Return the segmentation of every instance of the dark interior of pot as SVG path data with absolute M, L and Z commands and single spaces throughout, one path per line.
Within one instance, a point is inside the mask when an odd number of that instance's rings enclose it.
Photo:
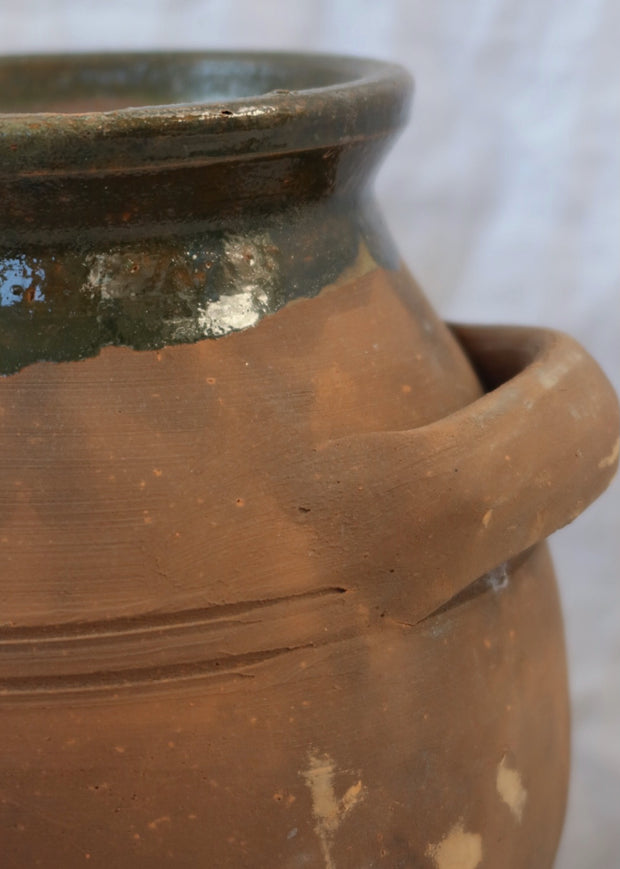
M 51 112 L 56 113 L 77 113 L 118 110 L 125 108 L 175 104 L 212 103 L 254 97 L 280 91 L 286 92 L 321 88 L 357 79 L 364 73 L 359 61 L 323 57 L 276 55 L 170 53 L 172 54 L 78 55 L 62 57 L 0 58 L 0 112 L 11 113 Z

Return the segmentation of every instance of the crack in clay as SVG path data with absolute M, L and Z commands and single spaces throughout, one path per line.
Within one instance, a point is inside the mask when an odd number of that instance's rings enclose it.
M 319 840 L 326 869 L 336 869 L 332 854 L 332 850 L 335 836 L 344 818 L 364 799 L 365 789 L 360 779 L 348 788 L 341 798 L 337 798 L 334 786 L 335 763 L 328 754 L 321 755 L 312 751 L 308 755 L 309 765 L 302 775 L 311 793 L 313 815 L 316 821 L 314 829 Z
M 480 595 L 490 591 L 500 593 L 509 585 L 511 576 L 529 556 L 532 549 L 531 547 L 522 553 L 506 562 L 489 571 L 466 586 L 440 605 L 411 625 L 414 626 L 430 620 L 474 599 Z

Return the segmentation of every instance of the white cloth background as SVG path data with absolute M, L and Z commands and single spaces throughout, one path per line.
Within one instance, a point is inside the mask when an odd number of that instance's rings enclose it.
M 402 252 L 441 314 L 450 319 L 544 324 L 572 332 L 601 363 L 620 390 L 620 5 L 614 0 L 301 0 L 109 0 L 105 3 L 88 0 L 0 0 L 0 53 L 129 48 L 259 48 L 328 51 L 373 56 L 402 62 L 416 75 L 417 91 L 413 121 L 389 157 L 378 180 L 379 199 Z M 563 595 L 571 671 L 574 724 L 572 781 L 569 813 L 556 869 L 611 869 L 620 865 L 620 526 L 620 485 L 616 485 L 582 517 L 552 540 Z

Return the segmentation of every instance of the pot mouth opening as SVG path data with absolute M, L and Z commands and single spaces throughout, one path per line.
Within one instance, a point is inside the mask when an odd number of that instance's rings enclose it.
M 195 104 L 203 105 L 238 100 L 256 99 L 341 86 L 354 87 L 385 75 L 390 66 L 379 62 L 323 55 L 245 53 L 152 52 L 154 53 L 48 55 L 0 58 L 0 114 L 31 114 L 36 113 L 79 114 L 116 111 L 131 108 L 139 110 L 163 106 Z
M 298 149 L 311 145 L 316 147 L 385 134 L 401 127 L 406 119 L 412 89 L 410 75 L 400 66 L 371 60 L 326 55 L 249 52 L 152 52 L 148 53 L 51 55 L 0 58 L 0 174 L 105 168 L 119 160 L 121 141 L 133 145 L 133 152 L 124 154 L 124 165 L 151 168 L 153 163 Z M 135 149 L 135 139 L 140 139 L 144 146 Z

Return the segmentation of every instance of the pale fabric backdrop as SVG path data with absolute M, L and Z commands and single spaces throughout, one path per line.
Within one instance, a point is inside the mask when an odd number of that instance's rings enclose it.
M 443 316 L 455 319 L 546 324 L 573 333 L 605 367 L 618 389 L 620 383 L 620 5 L 616 0 L 303 0 L 109 0 L 105 3 L 82 0 L 0 0 L 0 53 L 93 49 L 238 47 L 328 51 L 373 56 L 402 62 L 416 75 L 417 89 L 413 121 L 392 152 L 378 180 L 379 197 L 401 251 Z M 617 483 L 591 510 L 552 539 L 565 608 L 571 673 L 574 723 L 572 784 L 569 813 L 556 869 L 610 869 L 620 866 L 620 585 L 618 581 L 620 488 Z

